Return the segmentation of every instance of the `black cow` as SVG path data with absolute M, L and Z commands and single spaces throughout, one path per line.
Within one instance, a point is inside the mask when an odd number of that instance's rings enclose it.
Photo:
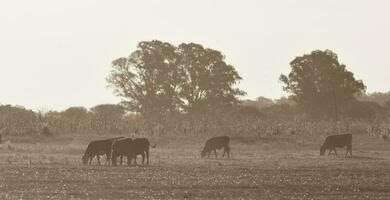
M 155 148 L 156 146 L 156 144 L 152 146 L 150 144 L 149 140 L 146 138 L 137 138 L 133 140 L 133 144 L 131 152 L 132 154 L 132 158 L 134 158 L 134 161 L 136 165 L 137 163 L 136 161 L 137 155 L 141 155 L 142 157 L 142 164 L 144 164 L 145 159 L 145 155 L 147 160 L 147 165 L 149 165 L 149 149 L 150 147 Z
M 115 137 L 117 138 L 112 138 L 103 140 L 99 140 L 93 141 L 89 143 L 86 150 L 85 151 L 83 157 L 82 155 L 82 160 L 83 164 L 87 164 L 89 160 L 89 165 L 91 165 L 92 160 L 96 155 L 98 162 L 99 166 L 100 164 L 100 155 L 106 155 L 106 163 L 104 164 L 108 165 L 111 157 L 111 151 L 112 143 L 117 140 L 122 138 L 124 137 Z
M 111 159 L 112 165 L 116 166 L 117 164 L 116 159 L 117 161 L 118 156 L 122 156 L 120 157 L 126 156 L 128 161 L 128 165 L 130 164 L 131 158 L 131 154 L 128 152 L 130 152 L 133 140 L 130 138 L 121 138 L 123 139 L 116 140 L 112 145 Z M 122 160 L 121 158 L 120 164 L 122 164 Z
M 224 152 L 222 157 L 226 156 L 225 155 L 226 152 L 229 159 L 230 153 L 230 148 L 229 144 L 230 142 L 230 138 L 227 136 L 220 136 L 218 137 L 214 137 L 206 141 L 205 145 L 201 153 L 201 156 L 204 157 L 208 154 L 208 157 L 210 157 L 211 152 L 214 151 L 215 157 L 217 157 L 217 153 L 216 150 L 219 149 L 224 148 Z
M 128 165 L 130 165 L 132 160 L 134 159 L 134 164 L 137 165 L 136 159 L 137 155 L 141 155 L 142 157 L 142 164 L 144 164 L 145 158 L 145 156 L 147 160 L 147 164 L 149 164 L 149 148 L 151 147 L 155 149 L 156 145 L 152 146 L 150 146 L 149 140 L 146 138 L 137 138 L 133 140 L 129 138 L 125 138 L 127 139 L 122 139 L 117 141 L 113 143 L 112 152 L 112 164 L 116 166 L 116 158 L 119 156 L 125 156 L 127 157 Z
M 329 150 L 329 154 L 327 155 L 330 155 L 332 151 L 333 150 L 337 156 L 336 146 L 338 148 L 343 148 L 345 145 L 347 150 L 346 153 L 346 155 L 348 155 L 348 151 L 352 157 L 352 134 L 342 134 L 340 135 L 332 135 L 327 137 L 323 145 L 321 146 L 320 151 L 320 155 L 324 155 L 325 151 L 328 150 Z

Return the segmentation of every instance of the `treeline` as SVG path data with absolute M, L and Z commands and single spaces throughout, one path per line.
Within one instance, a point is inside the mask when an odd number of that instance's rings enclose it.
M 47 136 L 73 134 L 108 134 L 131 135 L 198 135 L 215 134 L 225 132 L 234 132 L 249 133 L 258 128 L 263 116 L 255 109 L 249 107 L 239 106 L 235 106 L 225 110 L 213 110 L 212 112 L 188 114 L 180 113 L 172 113 L 168 116 L 152 126 L 150 125 L 149 120 L 136 113 L 127 112 L 123 105 L 105 104 L 88 109 L 81 107 L 72 107 L 62 111 L 37 112 L 18 106 L 4 105 L 0 105 L 0 135 L 40 135 Z
M 390 118 L 390 107 L 383 106 L 375 102 L 359 101 L 359 109 L 353 108 L 352 112 L 343 112 L 343 124 L 349 124 L 341 127 L 334 127 L 334 122 L 310 119 L 300 107 L 292 100 L 288 98 L 273 100 L 264 97 L 260 97 L 255 100 L 243 100 L 235 105 L 212 111 L 193 113 L 172 113 L 168 116 L 151 127 L 144 117 L 139 114 L 126 111 L 125 106 L 110 104 L 98 105 L 89 109 L 82 107 L 72 107 L 62 111 L 50 111 L 46 112 L 34 111 L 18 106 L 0 105 L 0 135 L 29 135 L 33 136 L 38 135 L 46 136 L 76 134 L 92 134 L 145 135 L 180 135 L 185 136 L 226 134 L 233 135 L 262 136 L 288 133 L 295 134 L 304 133 L 315 134 L 347 129 L 352 124 L 359 127 L 357 131 L 365 130 L 369 132 L 382 127 Z
M 265 98 L 258 98 L 256 102 L 249 102 L 238 104 L 245 92 L 236 87 L 237 83 L 242 79 L 232 65 L 226 63 L 223 54 L 216 50 L 205 48 L 201 45 L 192 43 L 183 43 L 177 46 L 164 42 L 153 40 L 139 43 L 136 50 L 127 57 L 119 58 L 113 61 L 111 72 L 107 79 L 108 83 L 114 89 L 114 93 L 122 98 L 122 103 L 129 111 L 138 113 L 151 123 L 158 122 L 175 113 L 184 113 L 188 114 L 201 113 L 207 113 L 219 110 L 225 110 L 231 106 L 256 104 L 257 108 L 268 114 L 277 118 L 305 117 L 309 119 L 338 121 L 348 119 L 355 119 L 374 120 L 384 118 L 388 112 L 386 103 L 379 104 L 372 101 L 358 101 L 365 96 L 366 86 L 362 80 L 355 79 L 354 74 L 347 69 L 346 65 L 339 62 L 337 54 L 329 50 L 316 50 L 302 56 L 298 56 L 290 62 L 291 71 L 287 74 L 279 77 L 283 90 L 291 95 L 287 98 L 281 99 L 274 102 Z M 375 92 L 372 96 L 378 96 Z
M 92 132 L 96 134 L 115 133 L 120 133 L 124 130 L 129 130 L 133 129 L 134 123 L 131 115 L 126 115 L 123 107 L 119 105 L 107 104 L 98 105 L 90 109 L 87 109 L 83 107 L 72 107 L 60 112 L 56 111 L 42 112 L 35 112 L 19 106 L 3 105 L 0 106 L 0 134 L 9 135 L 42 135 L 49 136 L 57 134 L 67 134 L 71 133 L 78 134 L 87 134 Z
M 345 120 L 354 121 L 377 122 L 385 122 L 390 119 L 390 103 L 382 103 L 375 97 L 380 93 L 374 93 L 372 94 L 366 94 L 362 97 L 358 97 L 358 100 L 350 102 L 350 104 L 343 106 L 340 111 L 340 115 L 341 121 Z M 241 105 L 255 108 L 270 119 L 277 120 L 287 120 L 292 119 L 309 120 L 313 120 L 312 116 L 307 114 L 293 99 L 289 98 L 282 97 L 282 98 L 273 100 L 268 98 L 263 97 L 259 97 L 255 100 L 245 100 L 241 101 Z M 314 120 L 320 120 L 322 119 L 314 118 Z
M 8 134 L 41 134 L 46 135 L 74 133 L 79 134 L 98 134 L 115 133 L 119 134 L 184 135 L 200 135 L 235 134 L 244 135 L 292 133 L 305 132 L 316 133 L 324 130 L 328 125 L 333 124 L 333 130 L 339 122 L 348 122 L 346 126 L 358 122 L 373 124 L 387 123 L 390 117 L 390 93 L 365 94 L 366 86 L 362 80 L 355 79 L 354 74 L 347 69 L 346 65 L 339 62 L 337 54 L 329 50 L 316 50 L 302 56 L 298 56 L 290 62 L 291 72 L 280 75 L 279 80 L 284 91 L 288 92 L 289 96 L 274 100 L 260 97 L 255 100 L 240 100 L 246 93 L 236 86 L 242 79 L 233 65 L 226 63 L 224 55 L 220 52 L 194 43 L 183 43 L 177 46 L 157 40 L 140 42 L 135 50 L 128 56 L 115 59 L 112 63 L 111 70 L 106 80 L 116 96 L 121 97 L 122 101 L 119 105 L 98 105 L 92 108 L 73 107 L 63 111 L 36 112 L 20 107 L 6 105 L 0 106 L 0 132 Z M 320 120 L 322 125 L 312 125 Z
M 364 94 L 358 97 L 359 100 L 362 101 L 367 101 L 374 102 L 378 104 L 383 106 L 390 107 L 390 92 L 385 93 L 377 92 L 373 92 L 375 93 L 368 94 Z

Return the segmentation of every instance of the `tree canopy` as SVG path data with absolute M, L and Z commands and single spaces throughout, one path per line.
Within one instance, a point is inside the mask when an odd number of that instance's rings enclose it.
M 94 106 L 90 109 L 93 114 L 100 118 L 109 120 L 110 119 L 114 120 L 122 118 L 125 113 L 124 109 L 121 105 L 113 104 L 102 104 Z
M 112 69 L 107 79 L 109 85 L 113 87 L 114 93 L 123 98 L 123 103 L 130 111 L 142 113 L 145 116 L 162 116 L 167 113 L 178 111 L 185 111 L 190 112 L 202 108 L 210 109 L 236 103 L 238 99 L 244 92 L 234 87 L 241 78 L 233 66 L 226 63 L 225 58 L 222 53 L 216 50 L 205 48 L 201 45 L 192 43 L 186 44 L 181 44 L 177 47 L 168 43 L 155 40 L 139 43 L 136 50 L 127 57 L 118 58 L 112 62 Z
M 316 50 L 308 54 L 297 57 L 290 63 L 291 71 L 288 75 L 280 75 L 280 81 L 284 84 L 283 89 L 292 94 L 293 99 L 307 112 L 312 115 L 320 117 L 320 116 L 331 117 L 338 119 L 340 110 L 344 104 L 355 100 L 356 95 L 363 93 L 366 88 L 362 80 L 355 80 L 353 73 L 347 70 L 345 65 L 339 63 L 337 54 L 329 50 L 322 51 Z
M 174 95 L 180 82 L 178 80 L 181 76 L 179 75 L 180 71 L 176 67 L 177 58 L 175 52 L 175 47 L 168 43 L 154 40 L 149 42 L 140 42 L 138 45 L 136 50 L 127 57 L 122 57 L 117 59 L 112 62 L 112 70 L 107 80 L 114 89 L 114 92 L 119 96 L 123 98 L 123 103 L 130 111 L 137 112 L 147 115 L 153 115 L 162 114 L 167 111 L 171 111 L 175 109 L 177 101 L 177 96 Z
M 192 43 L 186 44 L 184 43 L 179 45 L 178 50 L 178 54 L 180 59 L 179 68 L 184 70 L 184 79 L 181 85 L 180 98 L 185 102 L 184 109 L 188 111 L 210 109 L 236 103 L 239 96 L 245 94 L 242 90 L 233 87 L 241 78 L 233 66 L 228 64 L 224 61 L 225 59 L 221 52 L 212 49 L 206 48 L 198 44 Z

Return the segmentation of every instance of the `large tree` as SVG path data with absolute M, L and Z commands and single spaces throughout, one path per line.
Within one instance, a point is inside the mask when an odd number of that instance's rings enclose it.
M 176 68 L 177 56 L 175 52 L 176 48 L 171 44 L 155 40 L 153 41 L 139 42 L 136 50 L 128 57 L 118 58 L 112 62 L 112 70 L 107 80 L 112 87 L 117 95 L 123 98 L 124 105 L 131 111 L 140 113 L 146 116 L 160 116 L 169 111 L 174 111 L 177 107 L 178 98 L 176 94 L 180 83 L 181 71 Z
M 154 118 L 164 116 L 164 114 L 175 111 L 189 111 L 198 110 L 201 108 L 214 108 L 229 104 L 235 103 L 240 95 L 244 95 L 244 92 L 234 87 L 241 78 L 232 65 L 226 64 L 224 56 L 218 51 L 205 48 L 198 44 L 181 44 L 178 48 L 172 45 L 161 41 L 152 41 L 148 42 L 140 42 L 136 50 L 128 57 L 119 58 L 114 60 L 111 72 L 107 80 L 114 89 L 116 94 L 123 98 L 124 105 L 132 111 L 140 113 L 144 116 Z
M 347 103 L 355 100 L 356 95 L 363 93 L 365 90 L 365 86 L 363 82 L 355 79 L 353 73 L 347 70 L 344 64 L 339 63 L 337 55 L 333 52 L 329 50 L 322 51 L 317 50 L 308 54 L 297 57 L 290 63 L 291 71 L 288 75 L 281 75 L 280 79 L 284 84 L 283 89 L 293 95 L 293 99 L 310 114 L 316 116 L 322 117 L 320 116 L 332 117 L 337 120 L 338 119 L 341 108 Z
M 189 111 L 200 110 L 217 108 L 223 106 L 232 104 L 237 102 L 239 96 L 244 95 L 246 92 L 234 87 L 241 78 L 233 66 L 226 63 L 225 58 L 222 53 L 216 50 L 205 48 L 201 45 L 193 43 L 187 44 L 183 43 L 178 46 L 178 52 L 180 60 L 180 69 L 184 69 L 185 75 L 185 80 L 181 85 L 180 96 L 184 102 L 184 110 Z

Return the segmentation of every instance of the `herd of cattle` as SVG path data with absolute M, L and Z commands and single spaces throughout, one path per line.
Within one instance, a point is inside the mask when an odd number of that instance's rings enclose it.
M 96 155 L 99 166 L 100 164 L 100 155 L 106 155 L 106 165 L 110 165 L 110 160 L 112 165 L 116 165 L 117 158 L 120 157 L 120 164 L 122 164 L 123 155 L 127 158 L 128 165 L 130 165 L 132 160 L 134 159 L 134 163 L 137 164 L 136 161 L 137 156 L 140 155 L 142 156 L 142 161 L 143 165 L 146 157 L 147 161 L 147 164 L 149 164 L 149 150 L 150 144 L 148 138 L 138 138 L 134 139 L 121 137 L 112 138 L 103 140 L 98 140 L 90 142 L 82 158 L 83 164 L 87 164 L 87 163 L 91 164 L 92 160 Z
M 106 160 L 105 165 L 117 165 L 117 159 L 119 158 L 120 165 L 122 165 L 123 156 L 127 158 L 127 164 L 129 165 L 133 164 L 137 165 L 136 157 L 141 154 L 143 165 L 146 157 L 146 164 L 149 165 L 149 149 L 157 147 L 155 145 L 151 145 L 147 138 L 138 138 L 134 139 L 122 137 L 113 138 L 93 141 L 89 143 L 82 157 L 83 164 L 91 164 L 94 157 L 97 157 L 98 164 L 100 165 L 100 155 L 106 155 Z M 336 147 L 339 148 L 347 147 L 346 155 L 350 154 L 352 157 L 352 134 L 343 134 L 341 135 L 336 135 L 328 136 L 320 149 L 320 155 L 324 155 L 325 151 L 329 149 L 329 156 L 333 150 L 336 155 L 337 155 Z M 217 154 L 216 150 L 224 148 L 222 157 L 224 157 L 226 153 L 228 158 L 230 157 L 230 137 L 226 136 L 217 136 L 219 137 L 214 137 L 207 140 L 203 149 L 201 152 L 201 157 L 210 157 L 211 153 L 214 152 L 216 158 Z M 132 163 L 133 159 L 135 163 Z

